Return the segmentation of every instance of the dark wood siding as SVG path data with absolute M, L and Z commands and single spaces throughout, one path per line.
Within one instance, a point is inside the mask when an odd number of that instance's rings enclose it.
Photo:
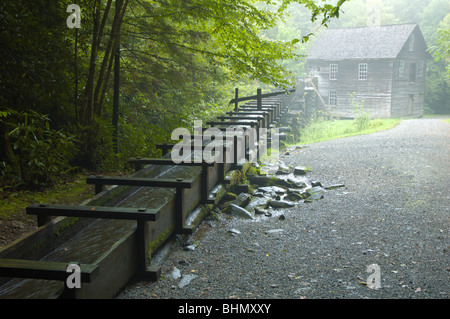
M 364 101 L 365 109 L 370 113 L 373 118 L 383 118 L 391 116 L 390 115 L 392 80 L 392 68 L 393 62 L 386 60 L 366 60 L 356 61 L 345 60 L 341 61 L 309 61 L 309 68 L 314 76 L 318 78 L 318 89 L 325 103 L 329 104 L 329 94 L 330 90 L 336 91 L 337 99 L 337 106 L 329 106 L 329 112 L 335 116 L 353 118 L 354 114 L 351 104 L 350 96 L 353 95 L 358 103 Z M 359 63 L 367 63 L 367 80 L 359 80 Z M 338 64 L 337 80 L 329 80 L 329 74 L 330 64 Z
M 424 98 L 426 82 L 426 63 L 427 65 L 426 44 L 420 40 L 420 35 L 417 28 L 414 33 L 414 51 L 409 50 L 409 39 L 405 44 L 394 64 L 392 110 L 391 117 L 406 117 L 410 116 L 415 117 L 422 116 L 424 109 Z M 399 75 L 399 67 L 403 60 L 404 68 L 404 73 L 403 77 Z M 419 69 L 423 62 L 422 74 L 420 76 Z
M 329 104 L 329 93 L 333 90 L 333 99 L 336 95 L 336 105 L 328 105 L 330 115 L 353 118 L 354 114 L 351 106 L 350 95 L 354 95 L 358 103 L 364 102 L 365 108 L 373 118 L 406 117 L 417 117 L 423 115 L 426 80 L 426 65 L 431 56 L 427 51 L 427 46 L 419 27 L 415 26 L 411 34 L 402 37 L 401 42 L 396 42 L 397 46 L 391 46 L 391 51 L 384 53 L 384 47 L 377 52 L 378 58 L 367 58 L 343 57 L 342 52 L 347 52 L 350 57 L 353 53 L 352 48 L 340 47 L 336 54 L 340 54 L 341 58 L 333 59 L 329 53 L 326 58 L 309 59 L 307 64 L 309 76 L 317 78 L 318 84 L 317 88 L 325 104 Z M 367 63 L 367 80 L 358 80 L 358 67 L 359 63 Z M 336 79 L 330 79 L 330 64 L 337 64 L 337 70 Z M 332 53 L 334 48 L 322 46 L 322 52 Z M 368 41 L 361 32 L 361 45 Z M 403 75 L 399 74 L 400 65 L 402 65 Z M 413 35 L 415 42 L 410 42 Z

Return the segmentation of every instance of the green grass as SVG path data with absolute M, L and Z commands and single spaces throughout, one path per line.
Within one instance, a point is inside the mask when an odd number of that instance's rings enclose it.
M 324 141 L 352 136 L 369 134 L 393 128 L 401 122 L 401 119 L 374 119 L 369 122 L 367 129 L 358 130 L 354 120 L 341 120 L 321 121 L 315 122 L 301 131 L 301 144 L 309 144 Z
M 450 118 L 449 119 L 445 119 L 442 121 L 449 123 L 450 123 Z
M 443 117 L 450 116 L 450 114 L 426 114 L 422 117 L 424 118 L 428 118 Z
M 7 194 L 3 194 L 4 198 L 0 200 L 0 219 L 7 219 L 24 218 L 25 208 L 31 204 L 42 203 L 46 203 L 50 204 L 54 203 L 69 204 L 78 204 L 85 200 L 85 199 L 93 197 L 93 193 L 92 186 L 86 184 L 86 179 L 87 175 L 79 175 L 69 180 L 61 181 L 56 185 L 51 188 L 44 191 L 27 191 L 21 190 L 13 191 Z

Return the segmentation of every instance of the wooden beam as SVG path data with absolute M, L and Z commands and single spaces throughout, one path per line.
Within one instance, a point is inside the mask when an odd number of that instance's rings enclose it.
M 86 218 L 95 218 L 112 219 L 131 220 L 156 221 L 159 217 L 159 211 L 153 209 L 141 208 L 108 207 L 92 206 L 82 206 L 60 205 L 50 204 L 52 205 L 42 204 L 34 204 L 36 205 L 31 205 L 26 208 L 26 213 L 30 215 L 36 215 L 44 217 L 55 216 L 77 217 Z
M 63 262 L 41 261 L 10 259 L 0 259 L 0 275 L 5 277 L 18 278 L 26 278 L 37 279 L 66 281 L 67 277 L 72 273 L 67 272 L 67 268 L 70 263 Z M 100 266 L 91 264 L 80 264 L 80 278 L 81 282 L 91 283 L 98 275 Z
M 258 122 L 259 121 L 250 121 L 232 122 L 228 122 L 214 121 L 210 121 L 212 122 L 207 122 L 207 125 L 215 126 L 216 125 L 238 125 L 251 126 L 255 126 L 259 125 Z
M 92 184 L 96 185 L 96 193 L 100 193 L 100 186 L 102 187 L 105 185 L 119 185 L 130 186 L 151 187 L 155 187 L 174 188 L 178 187 L 185 188 L 191 188 L 193 183 L 192 179 L 189 181 L 181 179 L 160 179 L 148 178 L 126 177 L 111 177 L 95 176 L 91 176 L 86 179 L 87 184 Z
M 264 116 L 260 116 L 257 114 L 253 115 L 240 113 L 235 113 L 238 115 L 234 116 L 218 116 L 217 119 L 222 120 L 263 120 L 264 118 Z
M 225 114 L 232 115 L 256 115 L 260 114 L 264 115 L 269 114 L 269 111 L 259 110 L 254 109 L 256 110 L 251 112 L 243 111 L 236 111 L 228 112 Z
M 127 162 L 131 164 L 150 165 L 170 165 L 191 166 L 200 166 L 200 168 L 203 164 L 201 161 L 200 163 L 194 162 L 182 162 L 178 164 L 174 163 L 172 159 L 158 158 L 159 159 L 151 158 L 130 158 Z M 206 163 L 207 166 L 214 166 L 215 162 L 211 163 Z
M 286 91 L 280 91 L 271 93 L 261 94 L 261 97 L 262 99 L 286 94 L 295 92 L 295 89 L 290 89 Z M 238 102 L 253 100 L 256 100 L 258 97 L 258 95 L 254 95 L 254 96 L 243 97 L 231 100 L 230 103 L 230 104 Z

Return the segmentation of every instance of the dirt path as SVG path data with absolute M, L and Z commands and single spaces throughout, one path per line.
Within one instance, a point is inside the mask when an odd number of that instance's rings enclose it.
M 414 119 L 403 121 L 400 125 L 389 131 L 313 144 L 281 159 L 289 165 L 308 165 L 311 169 L 310 178 L 321 181 L 324 186 L 343 183 L 345 187 L 327 191 L 323 199 L 274 213 L 272 217 L 259 217 L 255 222 L 220 215 L 218 220 L 205 221 L 194 237 L 197 248 L 192 251 L 177 250 L 163 263 L 163 277 L 156 283 L 136 283 L 129 286 L 120 298 L 278 298 L 282 299 L 303 298 L 431 298 L 448 299 L 450 292 L 449 234 L 450 226 L 450 125 L 438 119 Z M 381 289 L 370 289 L 367 285 L 370 275 L 367 271 L 368 265 L 376 265 L 380 271 L 378 278 Z M 181 278 L 171 278 L 173 268 L 178 269 L 188 284 L 180 286 Z M 231 234 L 230 229 L 239 231 Z M 279 219 L 281 213 L 285 218 Z

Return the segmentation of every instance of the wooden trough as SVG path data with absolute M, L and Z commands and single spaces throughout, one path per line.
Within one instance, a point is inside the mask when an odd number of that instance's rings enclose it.
M 157 280 L 160 274 L 160 266 L 151 264 L 151 257 L 173 234 L 192 234 L 217 200 L 219 186 L 225 183 L 225 173 L 237 168 L 240 159 L 249 158 L 249 139 L 235 137 L 223 141 L 224 162 L 205 161 L 192 161 L 191 154 L 182 154 L 190 159 L 178 164 L 173 163 L 170 151 L 176 144 L 164 144 L 159 146 L 163 154 L 161 158 L 134 158 L 129 161 L 135 165 L 136 172 L 130 176 L 118 177 L 89 176 L 86 183 L 94 185 L 96 195 L 79 206 L 37 204 L 27 207 L 27 214 L 37 215 L 38 229 L 26 235 L 0 250 L 0 298 L 30 299 L 35 298 L 112 298 L 134 278 L 141 280 Z M 224 131 L 230 126 L 249 127 L 271 127 L 282 113 L 287 95 L 283 91 L 266 97 L 278 96 L 278 100 L 270 102 L 270 107 L 265 107 L 262 101 L 266 96 L 258 90 L 255 114 L 251 105 L 236 108 L 232 114 L 209 124 Z M 67 270 L 69 265 L 79 265 L 81 288 L 71 288 L 68 284 L 69 278 L 75 274 Z M 232 103 L 253 100 L 248 98 L 236 98 Z M 202 150 L 206 148 L 207 143 L 202 145 Z

